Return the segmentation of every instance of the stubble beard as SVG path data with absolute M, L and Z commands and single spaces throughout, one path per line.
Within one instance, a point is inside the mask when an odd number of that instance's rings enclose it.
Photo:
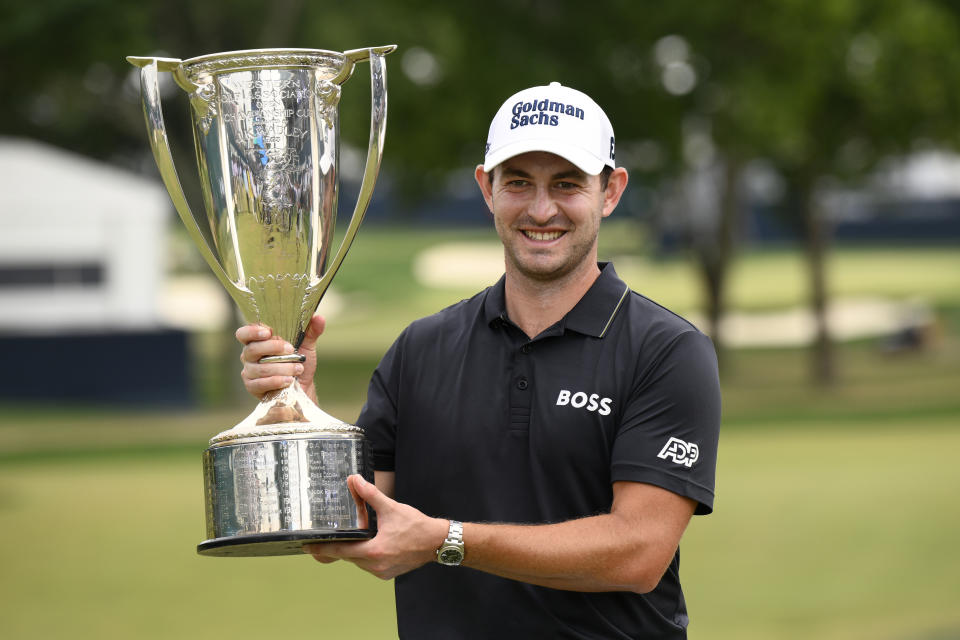
M 522 277 L 541 284 L 558 282 L 563 280 L 580 269 L 593 267 L 596 261 L 589 256 L 594 255 L 599 229 L 595 229 L 592 235 L 572 245 L 568 256 L 557 265 L 549 266 L 538 266 L 535 254 L 530 260 L 525 260 L 514 247 L 512 243 L 504 242 L 504 254 L 507 268 Z

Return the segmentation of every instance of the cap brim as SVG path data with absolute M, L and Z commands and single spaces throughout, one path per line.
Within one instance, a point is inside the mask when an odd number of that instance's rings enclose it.
M 488 172 L 501 163 L 515 156 L 534 151 L 541 151 L 555 154 L 564 158 L 589 175 L 599 175 L 606 163 L 601 159 L 585 151 L 580 147 L 563 141 L 547 139 L 527 139 L 514 142 L 497 149 L 486 155 L 483 167 L 484 172 Z

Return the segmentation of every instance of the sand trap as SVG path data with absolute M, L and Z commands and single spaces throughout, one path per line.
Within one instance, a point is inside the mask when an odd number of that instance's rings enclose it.
M 421 285 L 433 288 L 443 288 L 479 290 L 497 281 L 504 272 L 503 246 L 498 242 L 482 243 L 465 243 L 448 243 L 434 246 L 423 250 L 415 258 L 412 267 L 414 276 Z
M 933 321 L 933 314 L 928 305 L 918 301 L 906 302 L 875 298 L 848 298 L 833 301 L 828 308 L 827 321 L 832 338 L 842 341 L 875 337 L 891 336 L 910 329 L 930 326 Z M 732 347 L 770 347 L 803 346 L 811 344 L 815 336 L 816 326 L 812 312 L 804 308 L 795 308 L 780 311 L 762 312 L 731 312 L 721 320 L 721 331 L 725 344 Z M 701 329 L 706 329 L 705 318 L 696 312 L 685 317 Z

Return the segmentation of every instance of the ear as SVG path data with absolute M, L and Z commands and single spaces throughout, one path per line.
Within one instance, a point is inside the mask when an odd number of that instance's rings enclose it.
M 603 217 L 609 216 L 617 206 L 626 187 L 628 182 L 628 174 L 625 168 L 619 166 L 610 174 L 607 187 L 604 193 L 604 200 L 602 212 Z
M 475 168 L 475 179 L 483 195 L 485 201 L 491 214 L 493 213 L 493 205 L 492 186 L 491 182 L 487 177 L 487 173 L 484 171 L 482 163 Z

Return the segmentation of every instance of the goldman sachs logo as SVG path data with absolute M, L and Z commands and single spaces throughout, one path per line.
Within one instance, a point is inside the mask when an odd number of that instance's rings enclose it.
M 540 125 L 559 126 L 559 116 L 571 116 L 585 121 L 585 111 L 576 105 L 543 99 L 542 100 L 518 101 L 511 107 L 512 115 L 510 129 L 531 125 Z

